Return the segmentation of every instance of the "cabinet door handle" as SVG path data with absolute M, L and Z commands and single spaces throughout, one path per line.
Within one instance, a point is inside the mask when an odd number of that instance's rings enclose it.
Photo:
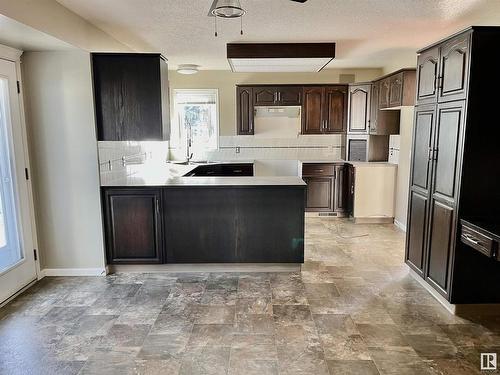
M 159 199 L 156 199 L 156 211 L 158 215 L 160 212 L 160 208 Z
M 281 102 L 281 92 L 278 92 L 278 101 Z

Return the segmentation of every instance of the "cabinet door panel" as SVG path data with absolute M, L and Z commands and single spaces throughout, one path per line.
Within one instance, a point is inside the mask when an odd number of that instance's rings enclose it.
M 412 185 L 425 190 L 429 190 L 430 174 L 430 158 L 433 144 L 432 135 L 432 130 L 435 120 L 435 107 L 428 107 L 424 109 L 418 108 L 415 115 L 415 124 L 413 142 L 412 169 Z
M 307 184 L 306 203 L 306 211 L 333 211 L 333 185 L 334 179 L 329 177 L 321 178 L 323 177 L 311 177 L 307 178 L 304 178 L 304 180 Z
M 346 166 L 342 165 L 335 165 L 335 178 L 334 201 L 334 211 L 337 212 L 342 213 L 347 211 L 348 201 L 348 189 L 347 182 L 348 184 L 347 170 Z
M 453 208 L 447 206 L 435 200 L 432 207 L 432 214 L 429 247 L 428 264 L 427 277 L 439 286 L 444 292 L 448 292 L 448 287 L 450 254 L 452 247 L 452 239 L 454 224 L 454 212 Z
M 461 100 L 466 98 L 466 94 L 468 78 L 468 72 L 470 48 L 470 33 L 455 38 L 441 47 L 441 57 L 440 61 L 441 71 L 441 82 L 439 94 L 439 102 L 446 101 Z
M 379 108 L 383 109 L 389 107 L 390 97 L 390 78 L 387 78 L 380 81 L 379 92 Z
M 254 109 L 252 99 L 252 88 L 244 87 L 237 87 L 237 130 L 238 135 L 250 135 L 254 134 L 254 129 L 253 125 L 254 117 Z
M 365 85 L 361 86 L 350 86 L 350 104 L 349 127 L 350 132 L 362 133 L 366 133 L 368 132 L 370 100 L 370 92 L 371 88 L 370 85 Z
M 302 87 L 296 86 L 298 87 L 291 87 L 285 86 L 287 87 L 278 87 L 278 97 L 280 105 L 292 106 L 297 106 L 302 104 Z
M 389 106 L 392 107 L 400 106 L 402 105 L 403 93 L 403 73 L 400 73 L 390 77 L 390 93 Z
M 377 129 L 378 124 L 379 106 L 379 89 L 380 83 L 377 81 L 372 84 L 371 93 L 370 116 L 370 123 L 369 130 L 370 134 L 377 134 L 378 128 Z
M 417 102 L 420 104 L 436 102 L 437 98 L 437 83 L 439 59 L 439 48 L 435 47 L 427 51 L 425 51 L 418 56 L 417 67 Z
M 254 87 L 253 89 L 254 101 L 254 105 L 259 106 L 273 105 L 278 104 L 278 92 L 276 87 Z
M 304 101 L 302 115 L 302 133 L 307 134 L 320 134 L 323 129 L 323 103 L 324 89 L 321 87 L 309 87 L 304 89 L 303 99 Z
M 456 191 L 456 178 L 459 160 L 460 138 L 461 130 L 463 126 L 464 104 L 461 102 L 457 103 L 450 103 L 446 105 L 439 105 L 438 110 L 436 132 L 436 143 L 437 153 L 435 153 L 435 174 L 434 193 L 450 199 L 454 199 Z
M 424 262 L 426 231 L 427 220 L 426 219 L 428 210 L 427 209 L 428 197 L 411 191 L 410 196 L 410 205 L 408 225 L 407 250 L 406 259 L 414 269 L 422 275 L 424 268 Z
M 116 190 L 110 189 L 105 192 L 106 212 L 107 244 L 108 263 L 160 263 L 162 258 L 159 210 L 160 199 L 161 195 L 159 191 L 148 189 L 126 190 Z
M 162 93 L 159 55 L 117 54 L 94 54 L 92 58 L 93 66 L 93 77 L 98 141 L 126 141 L 163 140 L 162 106 L 161 97 Z
M 344 87 L 325 87 L 325 101 L 324 105 L 325 111 L 325 119 L 324 117 L 325 124 L 324 133 L 341 133 L 345 131 L 347 99 L 346 94 L 347 89 Z

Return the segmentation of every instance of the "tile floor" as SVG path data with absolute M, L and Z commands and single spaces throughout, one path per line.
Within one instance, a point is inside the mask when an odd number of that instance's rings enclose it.
M 404 235 L 391 225 L 356 225 L 336 219 L 307 218 L 306 223 L 306 262 L 301 273 L 271 273 L 121 274 L 91 278 L 46 278 L 0 310 L 0 374 L 183 374 L 246 374 L 251 375 L 284 374 L 354 374 L 451 374 L 455 375 L 479 373 L 479 352 L 500 352 L 500 318 L 476 317 L 469 321 L 451 315 L 411 278 L 403 262 Z

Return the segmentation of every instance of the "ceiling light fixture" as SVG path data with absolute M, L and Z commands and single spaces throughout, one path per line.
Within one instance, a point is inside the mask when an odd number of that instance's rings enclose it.
M 198 65 L 192 64 L 180 64 L 178 67 L 177 72 L 181 74 L 185 74 L 188 75 L 198 73 Z
M 215 36 L 218 37 L 217 24 L 217 18 L 226 18 L 224 19 L 240 18 L 240 34 L 243 35 L 242 18 L 245 15 L 246 11 L 242 8 L 239 0 L 215 0 L 212 5 L 210 14 L 214 17 L 215 21 Z

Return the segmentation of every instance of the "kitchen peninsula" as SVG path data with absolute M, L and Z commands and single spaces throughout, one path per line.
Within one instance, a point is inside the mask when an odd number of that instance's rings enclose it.
M 304 263 L 304 236 L 305 182 L 299 177 L 259 177 L 249 176 L 227 177 L 184 177 L 203 167 L 216 167 L 216 164 L 186 165 L 145 163 L 138 165 L 131 165 L 121 171 L 101 173 L 101 184 L 108 264 L 251 263 Z

